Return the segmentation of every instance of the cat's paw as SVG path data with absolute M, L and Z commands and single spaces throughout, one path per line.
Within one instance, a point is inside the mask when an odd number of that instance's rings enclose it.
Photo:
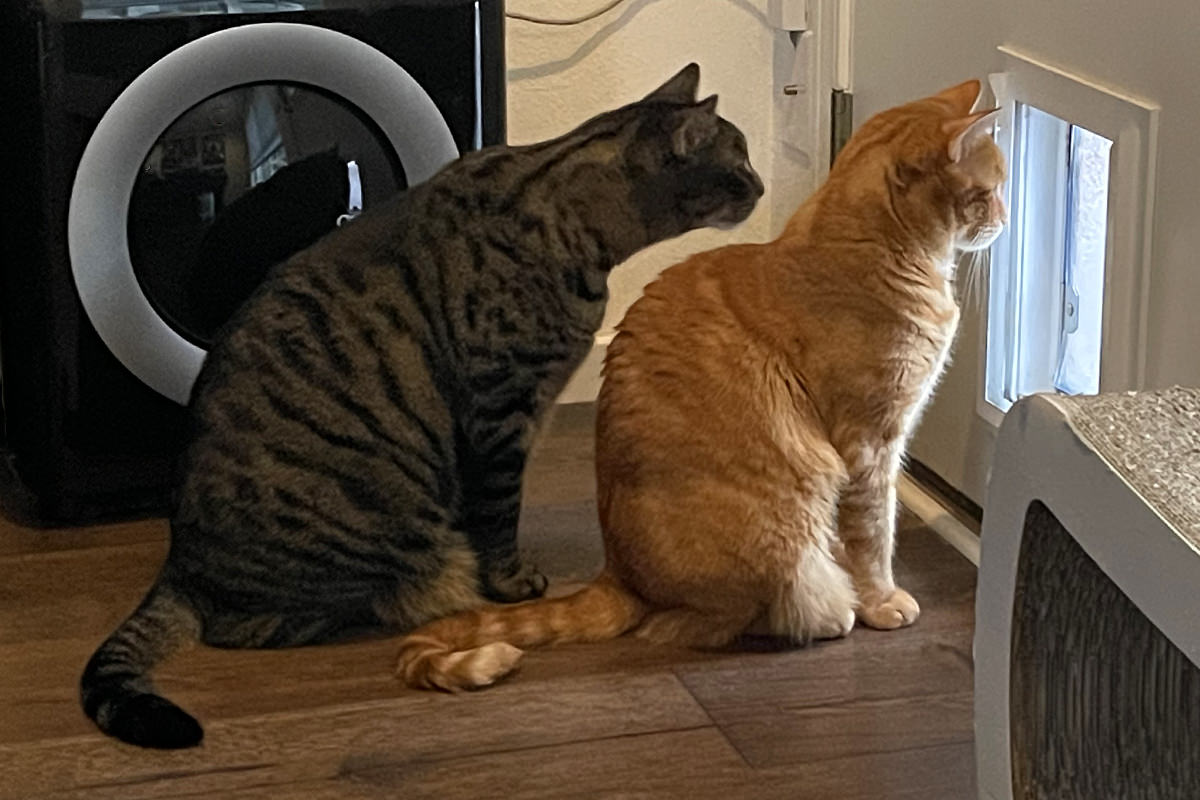
M 916 600 L 903 589 L 895 588 L 890 594 L 871 601 L 863 600 L 858 611 L 858 618 L 865 624 L 876 629 L 891 630 L 911 625 L 919 616 L 920 608 Z
M 485 583 L 485 593 L 489 599 L 498 602 L 517 602 L 542 597 L 548 586 L 548 579 L 534 567 L 522 563 L 513 568 L 491 573 L 487 576 Z
M 846 637 L 852 630 L 856 619 L 856 615 L 853 609 L 847 608 L 838 616 L 831 616 L 827 619 L 819 621 L 814 625 L 811 634 L 811 639 L 834 639 Z

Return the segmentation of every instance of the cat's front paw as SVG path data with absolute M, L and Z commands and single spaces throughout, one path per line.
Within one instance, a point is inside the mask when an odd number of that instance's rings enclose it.
M 883 630 L 891 630 L 911 625 L 920 614 L 920 608 L 916 600 L 906 591 L 896 587 L 890 594 L 881 596 L 869 601 L 864 598 L 857 612 L 859 620 L 870 627 Z
M 512 568 L 490 572 L 485 579 L 485 593 L 489 600 L 509 603 L 532 599 L 543 596 L 548 586 L 548 579 L 534 567 L 524 563 L 519 563 Z

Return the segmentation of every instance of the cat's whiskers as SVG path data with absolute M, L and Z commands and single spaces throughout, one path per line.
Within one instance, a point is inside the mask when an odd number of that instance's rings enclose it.
M 960 304 L 965 309 L 982 307 L 984 294 L 983 290 L 990 263 L 990 248 L 965 251 L 960 257 L 960 271 L 966 278 L 960 282 L 961 290 Z

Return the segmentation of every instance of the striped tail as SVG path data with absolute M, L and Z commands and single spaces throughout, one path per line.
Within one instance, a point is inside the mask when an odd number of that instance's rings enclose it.
M 605 572 L 577 593 L 561 598 L 536 600 L 515 605 L 492 606 L 465 612 L 429 623 L 406 636 L 401 642 L 397 674 L 409 687 L 453 691 L 488 686 L 514 670 L 522 655 L 520 648 L 559 643 L 597 641 L 618 637 L 640 623 L 649 610 L 644 602 L 625 588 L 616 578 Z
M 106 734 L 142 747 L 172 749 L 196 746 L 203 737 L 203 730 L 195 719 L 176 705 L 155 693 L 148 676 L 149 670 L 181 645 L 198 637 L 199 623 L 193 608 L 160 582 L 149 593 L 137 610 L 108 637 L 90 659 L 81 677 L 81 700 L 84 711 Z

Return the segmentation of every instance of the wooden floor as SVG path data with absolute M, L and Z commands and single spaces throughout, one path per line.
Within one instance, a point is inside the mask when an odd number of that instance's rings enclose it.
M 975 573 L 970 564 L 907 514 L 902 517 L 897 574 L 924 606 L 916 627 L 890 634 L 857 629 L 845 640 L 799 649 L 699 653 L 654 647 L 632 640 L 531 652 L 514 679 L 485 692 L 454 696 L 408 691 L 390 677 L 396 643 L 388 638 L 288 651 L 250 652 L 192 648 L 161 667 L 156 677 L 164 693 L 198 716 L 207 728 L 203 747 L 185 752 L 147 752 L 100 736 L 78 709 L 76 689 L 79 670 L 96 645 L 139 600 L 165 554 L 165 523 L 152 521 L 66 530 L 34 530 L 0 518 L 0 797 L 150 798 L 155 797 L 288 798 L 765 798 L 962 800 L 973 796 L 971 643 Z M 521 535 L 528 550 L 559 587 L 589 576 L 601 560 L 592 486 L 590 412 L 587 406 L 565 408 L 531 468 Z

